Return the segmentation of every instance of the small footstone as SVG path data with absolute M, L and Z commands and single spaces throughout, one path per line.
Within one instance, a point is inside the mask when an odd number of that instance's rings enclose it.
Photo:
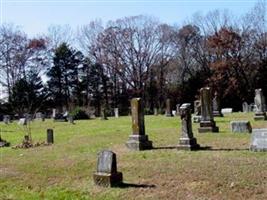
M 96 174 L 95 172 L 93 176 L 94 182 L 95 184 L 100 186 L 107 187 L 112 187 L 117 186 L 121 184 L 123 180 L 123 176 L 121 172 L 117 172 L 117 168 L 116 155 L 114 152 L 106 150 L 104 150 L 98 155 L 97 169 Z

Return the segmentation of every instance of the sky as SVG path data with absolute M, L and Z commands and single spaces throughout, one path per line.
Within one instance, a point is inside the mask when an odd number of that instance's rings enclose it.
M 254 6 L 257 0 L 176 0 L 97 0 L 19 0 L 0 0 L 0 23 L 13 23 L 20 26 L 22 30 L 26 32 L 30 36 L 46 33 L 48 27 L 52 24 L 58 24 L 63 25 L 68 24 L 73 28 L 87 24 L 91 21 L 97 19 L 101 19 L 104 23 L 110 20 L 115 20 L 126 16 L 145 15 L 156 17 L 158 19 L 162 22 L 172 24 L 180 24 L 191 17 L 196 12 L 200 12 L 204 14 L 209 11 L 217 9 L 227 9 L 235 15 L 239 16 L 244 14 Z

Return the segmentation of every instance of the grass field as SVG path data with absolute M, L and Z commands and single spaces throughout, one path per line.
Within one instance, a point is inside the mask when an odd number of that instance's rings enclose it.
M 178 144 L 180 132 L 180 121 L 178 117 L 168 118 L 164 116 L 145 116 L 146 131 L 155 148 L 153 150 L 138 152 L 130 151 L 124 146 L 131 131 L 131 117 L 110 118 L 106 122 L 98 119 L 76 121 L 74 125 L 63 122 L 54 123 L 51 119 L 44 122 L 36 121 L 32 123 L 32 134 L 34 142 L 46 140 L 46 128 L 54 128 L 55 144 L 51 146 L 37 147 L 29 149 L 22 149 L 0 148 L 0 199 L 18 200 L 23 199 L 31 200 L 42 199 L 68 200 L 81 199 L 112 199 L 116 200 L 145 199 L 182 199 L 202 200 L 211 199 L 218 200 L 255 199 L 260 200 L 267 199 L 267 154 L 263 152 L 256 153 L 248 151 L 250 140 L 250 134 L 236 134 L 230 133 L 229 122 L 233 120 L 245 119 L 251 121 L 253 128 L 267 127 L 267 122 L 255 122 L 252 114 L 235 113 L 221 118 L 216 118 L 217 125 L 220 129 L 220 133 L 213 133 L 198 134 L 197 129 L 200 124 L 193 124 L 193 130 L 199 144 L 203 147 L 211 147 L 209 149 L 191 152 L 181 151 L 167 147 L 172 147 Z M 109 149 L 117 153 L 118 171 L 123 172 L 124 180 L 129 185 L 122 188 L 102 188 L 94 185 L 92 175 L 96 169 L 97 153 L 104 149 Z M 24 134 L 15 121 L 11 125 L 0 124 L 3 139 L 8 140 L 13 145 L 21 143 Z

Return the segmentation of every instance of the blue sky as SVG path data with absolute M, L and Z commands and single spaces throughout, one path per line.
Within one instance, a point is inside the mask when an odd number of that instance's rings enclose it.
M 187 19 L 189 19 L 195 12 L 199 11 L 203 13 L 216 9 L 227 9 L 237 16 L 242 15 L 252 8 L 255 4 L 257 0 L 205 0 L 165 0 L 100 0 L 52 0 L 0 0 L 2 5 L 1 10 L 2 22 L 7 23 L 13 23 L 20 26 L 25 32 L 31 36 L 41 33 L 45 33 L 49 24 L 70 24 L 74 29 L 78 26 L 86 24 L 92 20 L 96 19 L 100 19 L 104 22 L 117 19 L 126 16 L 141 15 L 139 14 L 153 16 L 159 19 L 160 21 L 172 24 L 180 24 Z

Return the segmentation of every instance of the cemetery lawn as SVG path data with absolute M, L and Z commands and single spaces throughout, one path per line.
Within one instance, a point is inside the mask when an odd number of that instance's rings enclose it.
M 250 140 L 250 134 L 235 134 L 230 132 L 230 120 L 250 120 L 253 128 L 267 127 L 267 122 L 253 121 L 253 114 L 234 113 L 221 118 L 215 118 L 217 125 L 220 129 L 220 133 L 206 133 L 198 134 L 197 129 L 200 124 L 193 124 L 194 135 L 201 146 L 206 147 L 201 150 L 192 152 L 184 151 L 178 151 L 172 147 L 178 144 L 180 132 L 180 121 L 179 117 L 151 116 L 145 116 L 146 132 L 156 149 L 140 152 L 130 151 L 124 146 L 131 131 L 131 118 L 127 116 L 118 119 L 111 117 L 106 122 L 98 119 L 76 121 L 74 125 L 64 122 L 55 122 L 51 120 L 42 121 L 34 121 L 31 126 L 33 141 L 46 141 L 46 128 L 54 128 L 55 144 L 51 146 L 39 147 L 24 149 L 0 148 L 0 200 L 19 200 L 54 199 L 58 200 L 111 199 L 117 200 L 144 199 L 158 200 L 169 199 L 212 199 L 216 200 L 257 199 L 267 199 L 267 154 L 262 152 L 257 153 L 248 151 Z M 118 171 L 122 171 L 125 185 L 120 188 L 102 188 L 94 185 L 92 175 L 96 169 L 97 153 L 103 149 L 109 149 L 117 153 Z M 23 132 L 16 122 L 6 126 L 1 121 L 0 125 L 2 138 L 9 141 L 13 145 L 19 144 L 23 137 Z

